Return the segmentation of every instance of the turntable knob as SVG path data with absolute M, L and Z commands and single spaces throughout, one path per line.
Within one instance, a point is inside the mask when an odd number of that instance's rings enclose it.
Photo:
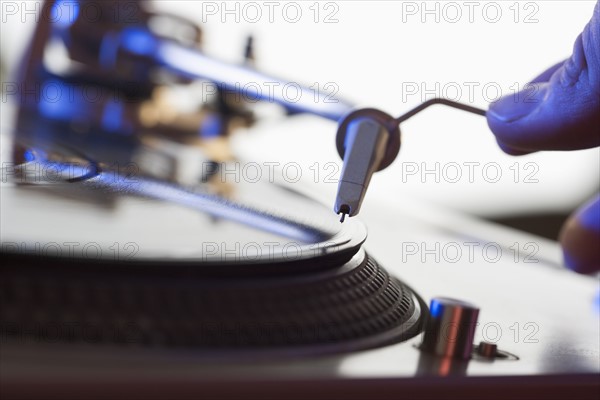
M 430 315 L 426 327 L 421 348 L 421 350 L 438 356 L 465 359 L 469 359 L 472 353 L 474 336 L 479 312 L 479 308 L 470 303 L 460 300 L 449 298 L 438 297 L 433 299 L 430 304 Z
M 482 341 L 477 347 L 477 354 L 482 357 L 489 359 L 494 359 L 496 356 L 498 352 L 497 345 L 493 343 Z

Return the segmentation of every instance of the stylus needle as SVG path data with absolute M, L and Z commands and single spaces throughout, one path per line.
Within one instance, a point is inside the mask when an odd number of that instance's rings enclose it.
M 347 214 L 348 216 L 349 210 L 349 206 L 345 204 L 341 206 L 340 211 L 338 214 L 341 214 L 340 222 L 343 223 L 345 220 Z

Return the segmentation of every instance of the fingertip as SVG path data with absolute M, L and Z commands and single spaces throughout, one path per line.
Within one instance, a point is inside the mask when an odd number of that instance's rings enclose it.
M 505 153 L 512 156 L 521 156 L 531 154 L 533 151 L 518 149 L 507 144 L 502 142 L 500 139 L 496 138 L 498 145 L 502 150 Z
M 568 219 L 563 228 L 560 235 L 560 240 L 563 250 L 564 261 L 567 267 L 576 272 L 584 274 L 588 274 L 600 271 L 600 197 L 598 196 L 581 208 Z
M 548 112 L 541 106 L 546 96 L 547 88 L 547 84 L 538 84 L 539 89 L 534 90 L 535 96 L 526 91 L 503 97 L 490 105 L 486 114 L 487 124 L 496 137 L 499 145 L 505 153 L 512 155 L 523 155 L 538 150 L 539 144 L 540 125 L 544 125 L 543 116 L 539 115 L 541 111 Z
M 583 205 L 575 214 L 575 216 L 582 226 L 593 231 L 600 233 L 600 193 L 592 199 Z
M 540 106 L 547 95 L 548 87 L 548 82 L 530 83 L 527 88 L 520 92 L 502 97 L 494 102 L 490 103 L 489 109 L 487 113 L 488 121 L 493 123 L 508 124 L 518 121 L 529 115 Z

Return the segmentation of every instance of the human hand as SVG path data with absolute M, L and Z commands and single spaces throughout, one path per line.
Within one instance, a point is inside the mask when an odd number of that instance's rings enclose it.
M 487 115 L 488 124 L 495 136 L 500 147 L 507 153 L 513 155 L 522 155 L 541 150 L 577 150 L 600 146 L 600 0 L 596 4 L 592 18 L 575 42 L 572 57 L 550 68 L 535 79 L 528 88 L 517 94 L 507 96 L 490 105 Z M 565 262 L 569 268 L 581 273 L 590 273 L 600 270 L 600 196 L 597 196 L 574 213 L 565 224 L 560 236 Z

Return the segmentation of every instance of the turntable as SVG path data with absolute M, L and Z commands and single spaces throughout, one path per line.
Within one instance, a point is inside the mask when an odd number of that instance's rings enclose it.
M 351 219 L 343 224 L 323 203 L 295 190 L 297 186 L 265 182 L 233 183 L 235 195 L 228 199 L 202 188 L 190 189 L 183 186 L 117 170 L 72 151 L 46 151 L 14 145 L 18 162 L 4 173 L 2 187 L 2 350 L 0 359 L 2 391 L 10 397 L 91 397 L 149 395 L 156 397 L 196 397 L 200 392 L 210 397 L 300 397 L 397 398 L 399 392 L 414 398 L 448 396 L 498 398 L 513 395 L 595 397 L 598 377 L 598 316 L 585 306 L 594 295 L 596 283 L 557 267 L 557 244 L 406 201 L 400 208 L 382 204 L 382 211 L 394 209 L 404 225 L 385 229 L 387 213 L 366 213 L 373 234 L 365 246 L 367 231 L 361 220 Z M 492 263 L 478 255 L 473 262 L 423 262 L 405 251 L 404 243 L 470 243 L 479 249 L 492 241 L 505 252 Z M 535 264 L 515 263 L 510 244 L 515 239 L 541 245 Z M 458 300 L 434 297 L 431 310 L 424 301 L 440 293 L 477 302 L 477 306 Z M 543 276 L 544 287 L 532 284 Z
M 2 142 L 0 297 L 1 301 L 0 392 L 3 398 L 147 397 L 152 398 L 371 398 L 598 398 L 600 355 L 596 280 L 563 270 L 557 243 L 406 198 L 373 200 L 360 216 L 341 223 L 329 205 L 330 195 L 300 182 L 276 179 L 267 171 L 240 180 L 235 168 L 256 168 L 256 160 L 232 151 L 229 139 L 237 128 L 250 126 L 258 119 L 251 102 L 236 97 L 234 88 L 220 84 L 213 95 L 182 112 L 172 100 L 180 88 L 189 89 L 199 79 L 165 61 L 158 63 L 149 51 L 131 52 L 149 43 L 135 34 L 136 47 L 100 51 L 128 21 L 104 25 L 100 34 L 76 20 L 56 26 L 40 24 L 24 61 L 23 82 L 50 83 L 72 90 L 75 102 L 46 104 L 32 96 L 20 98 L 14 113 L 3 113 Z M 140 2 L 127 2 L 135 6 L 135 27 L 156 18 L 185 27 L 179 37 L 156 36 L 197 57 L 203 31 L 188 20 L 147 10 Z M 54 48 L 56 37 L 68 43 L 70 68 L 56 69 L 43 57 Z M 308 111 L 333 120 L 351 107 L 342 100 L 327 108 Z M 252 71 L 252 39 L 248 41 L 245 64 L 231 67 L 238 73 Z M 104 93 L 101 101 L 82 101 L 89 87 Z M 98 66 L 97 50 L 107 59 L 115 64 Z M 306 111 L 281 101 L 289 114 Z M 43 6 L 48 10 L 64 2 L 50 1 Z

